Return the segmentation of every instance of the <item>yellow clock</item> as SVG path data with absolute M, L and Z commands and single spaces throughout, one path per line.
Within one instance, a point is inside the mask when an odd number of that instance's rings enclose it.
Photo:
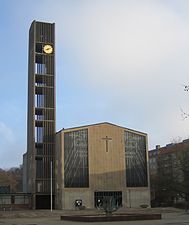
M 53 51 L 53 47 L 50 45 L 48 44 L 43 47 L 43 51 L 47 54 L 51 54 Z

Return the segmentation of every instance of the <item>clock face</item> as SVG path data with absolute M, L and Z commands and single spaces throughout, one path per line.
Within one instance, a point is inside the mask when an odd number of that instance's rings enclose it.
M 50 45 L 46 45 L 43 47 L 43 51 L 47 54 L 51 54 L 53 51 L 53 47 Z

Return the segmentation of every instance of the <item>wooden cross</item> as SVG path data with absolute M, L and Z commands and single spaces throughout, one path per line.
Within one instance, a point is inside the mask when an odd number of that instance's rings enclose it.
M 105 138 L 101 138 L 106 141 L 106 152 L 108 152 L 108 141 L 112 140 L 112 138 L 109 138 L 107 135 Z

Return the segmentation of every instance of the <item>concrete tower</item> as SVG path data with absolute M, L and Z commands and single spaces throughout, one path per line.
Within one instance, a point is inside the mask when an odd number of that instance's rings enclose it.
M 24 156 L 24 191 L 32 194 L 32 207 L 35 209 L 43 209 L 52 207 L 51 202 L 54 206 L 54 169 L 55 147 L 55 24 L 33 21 L 30 28 L 29 35 L 29 41 L 28 86 L 28 111 L 27 134 L 27 152 Z

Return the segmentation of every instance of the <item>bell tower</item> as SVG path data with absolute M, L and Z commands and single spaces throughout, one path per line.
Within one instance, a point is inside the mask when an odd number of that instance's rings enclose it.
M 27 144 L 27 152 L 25 158 L 26 164 L 25 169 L 26 167 L 25 175 L 26 191 L 32 195 L 32 207 L 35 209 L 46 209 L 54 207 L 54 170 L 55 162 L 54 164 L 55 154 L 55 24 L 33 21 L 30 28 L 29 34 L 28 79 L 28 99 Z

